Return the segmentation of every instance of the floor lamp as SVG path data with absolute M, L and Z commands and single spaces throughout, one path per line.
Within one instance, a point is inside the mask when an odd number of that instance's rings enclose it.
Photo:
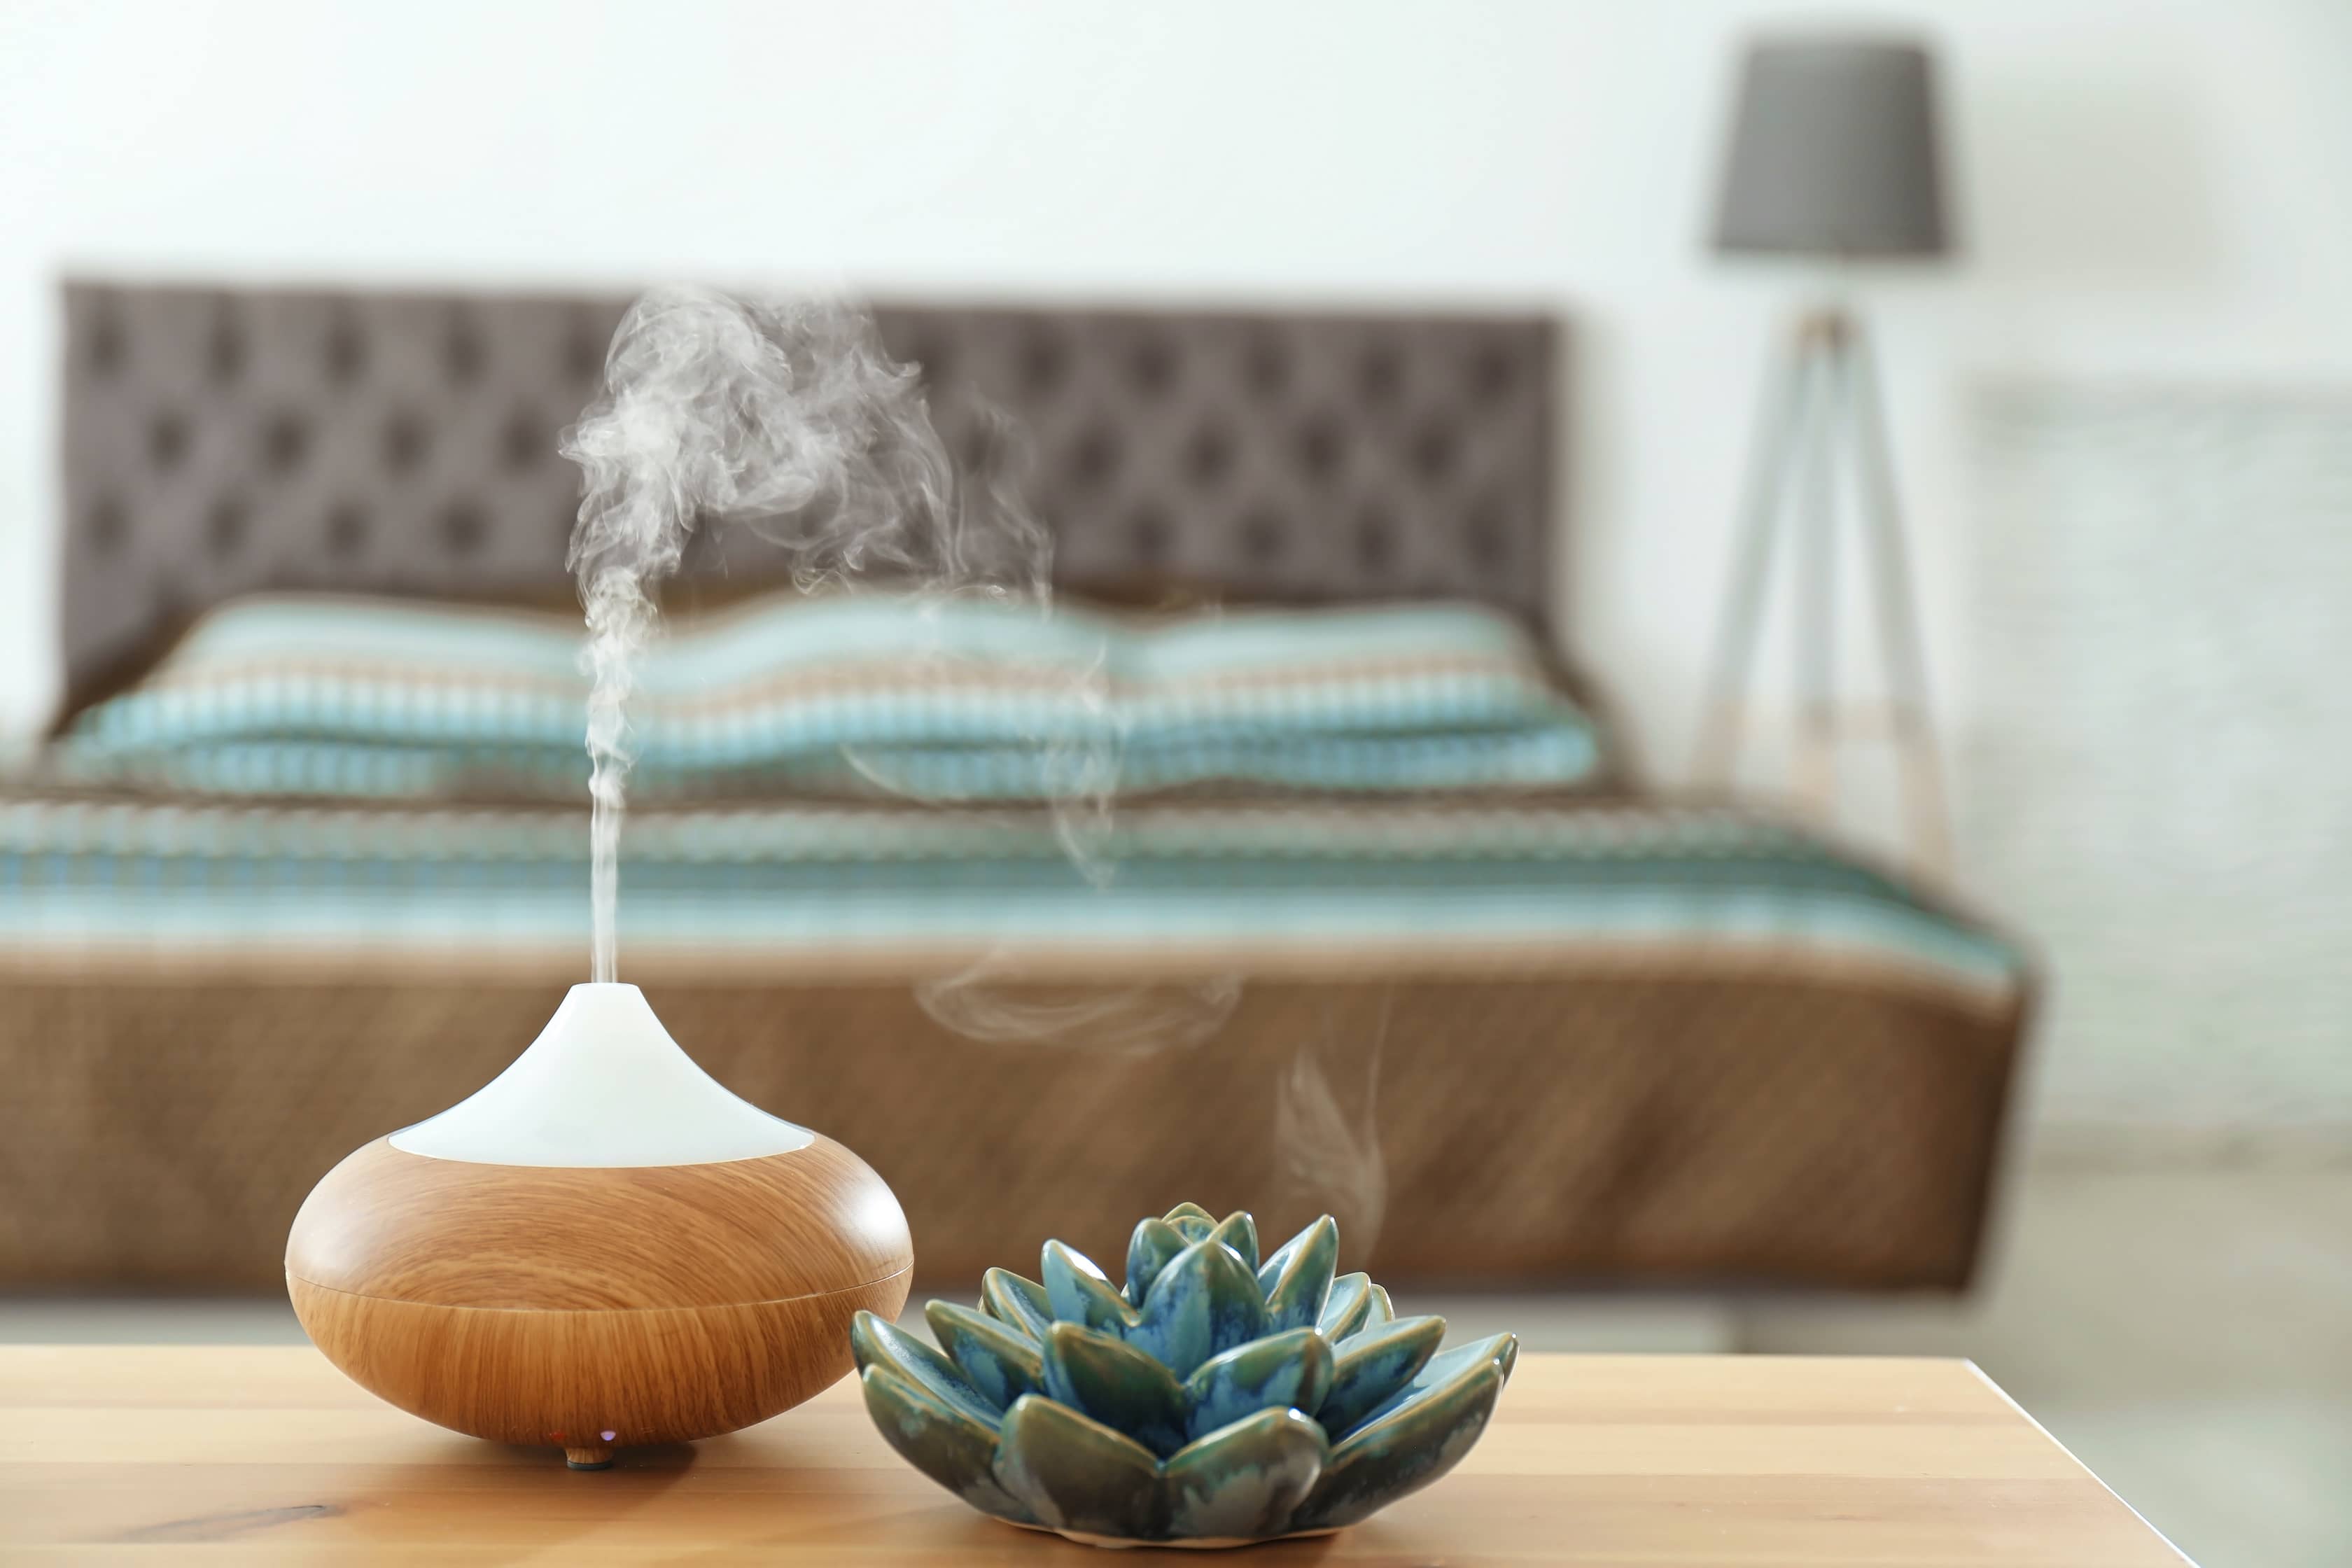
M 1864 324 L 1849 308 L 1830 305 L 1803 313 L 1767 381 L 1716 651 L 1712 689 L 1695 771 L 1702 784 L 1728 784 L 1736 766 L 1773 558 L 1784 541 L 1793 554 L 1797 714 L 1791 776 L 1798 792 L 1825 816 L 1834 808 L 1838 750 L 1848 733 L 1873 732 L 1894 745 L 1913 855 L 1934 869 L 1949 865 L 1949 835 L 1902 521 L 1876 365 Z M 1836 37 L 1759 41 L 1745 58 L 1714 240 L 1717 252 L 1819 258 L 1934 258 L 1948 249 L 1940 176 L 1931 58 L 1916 44 Z M 1841 464 L 1850 466 L 1889 700 L 1870 716 L 1838 700 L 1835 658 Z

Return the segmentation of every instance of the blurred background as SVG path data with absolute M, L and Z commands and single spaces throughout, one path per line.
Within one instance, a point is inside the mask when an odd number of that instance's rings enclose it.
M 214 646 L 174 638 L 253 592 L 396 595 L 541 617 L 485 653 L 527 667 L 571 589 L 561 563 L 574 474 L 556 458 L 623 304 L 666 281 L 877 301 L 892 350 L 921 366 L 961 463 L 983 399 L 1013 416 L 1061 589 L 1108 602 L 1483 606 L 1412 645 L 1505 707 L 1549 769 L 1342 787 L 1306 763 L 1194 766 L 1112 816 L 1143 839 L 1205 800 L 1232 839 L 1113 884 L 1045 870 L 1019 803 L 954 798 L 1005 836 L 964 910 L 893 882 L 898 898 L 842 984 L 829 921 L 795 898 L 884 910 L 877 872 L 810 882 L 801 848 L 730 882 L 646 872 L 641 974 L 674 1034 L 732 1087 L 858 1147 L 905 1196 L 938 1284 L 1053 1234 L 1108 1249 L 1114 1219 L 1196 1198 L 1283 1215 L 1329 1206 L 1370 1268 L 1467 1329 L 1515 1327 L 1536 1347 L 1971 1356 L 2161 1531 L 2208 1565 L 2340 1563 L 2352 1553 L 2352 847 L 2340 782 L 2352 638 L 2352 11 L 2334 0 L 1940 0 L 1819 14 L 1763 4 L 360 6 L 18 1 L 0 17 L 0 937 L 13 1017 L 0 1194 L 0 1335 L 17 1340 L 299 1337 L 270 1281 L 292 1206 L 341 1150 L 430 1111 L 497 1071 L 547 1013 L 585 942 L 583 810 L 478 771 L 435 776 L 475 816 L 285 760 L 318 714 L 215 721 L 171 690 L 448 650 L 431 624 L 243 623 Z M 1006 1065 L 992 1139 L 1067 1138 L 1072 1106 L 1151 1107 L 1174 1130 L 1106 1181 L 1103 1214 L 1018 1184 L 1001 1237 L 959 1218 L 943 1107 L 891 1131 L 859 1121 L 979 1049 Z M 1390 672 L 1347 684 L 1403 633 L 1297 633 L 1331 700 L 1388 740 Z M 652 811 L 878 809 L 781 764 L 774 776 L 688 784 Z M 545 865 L 464 906 L 397 868 L 546 831 Z M 1237 848 L 1255 813 L 1298 813 L 1352 847 L 1341 873 Z M 1066 910 L 1112 909 L 1125 955 L 1070 959 Z M 47 1195 L 138 1145 L 144 1174 L 57 1208 Z M 761 584 L 742 561 L 677 603 L 720 617 Z M 393 870 L 319 878 L 391 816 Z M 1512 798 L 1507 854 L 1443 837 Z M 910 959 L 887 927 L 937 917 L 955 938 Z M 754 680 L 808 653 L 784 632 L 730 679 Z M 942 979 L 1057 988 L 961 1005 Z

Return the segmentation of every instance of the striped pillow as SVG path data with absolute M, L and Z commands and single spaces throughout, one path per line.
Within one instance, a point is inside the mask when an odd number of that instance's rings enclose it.
M 1596 773 L 1601 752 L 1593 724 L 1552 682 L 1529 639 L 1503 616 L 1468 605 L 1240 612 L 1159 621 L 971 597 L 775 596 L 680 625 L 645 654 L 632 710 L 638 799 L 872 790 L 942 800 L 1017 800 L 1081 794 L 1135 794 L 1213 782 L 1345 791 L 1513 788 L 1581 784 Z M 205 793 L 398 797 L 583 795 L 586 773 L 580 623 L 566 616 L 326 596 L 276 595 L 239 601 L 207 616 L 141 685 L 83 713 L 57 748 L 56 766 L 78 782 Z

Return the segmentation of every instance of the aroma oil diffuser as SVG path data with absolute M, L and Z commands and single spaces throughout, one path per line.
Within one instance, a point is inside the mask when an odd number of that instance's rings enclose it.
M 385 1400 L 440 1426 L 498 1442 L 561 1446 L 573 1468 L 603 1468 L 619 1447 L 695 1439 L 735 1430 L 792 1407 L 852 1370 L 849 1326 L 861 1309 L 894 1318 L 907 1297 L 912 1252 L 905 1216 L 885 1183 L 846 1148 L 747 1104 L 708 1076 L 672 1040 L 634 984 L 576 984 L 533 1045 L 486 1088 L 442 1114 L 362 1147 L 327 1174 L 306 1200 L 290 1231 L 286 1263 L 291 1301 L 309 1336 L 342 1372 Z

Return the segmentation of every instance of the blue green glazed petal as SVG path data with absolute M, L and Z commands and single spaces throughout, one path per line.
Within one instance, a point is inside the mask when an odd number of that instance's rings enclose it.
M 1487 1359 L 1495 1363 L 1507 1384 L 1514 1369 L 1520 1347 L 1517 1334 L 1503 1332 L 1472 1343 L 1433 1359 L 1430 1369 L 1424 1369 L 1424 1377 L 1450 1354 L 1465 1363 L 1474 1359 Z
M 1268 1408 L 1203 1436 L 1168 1461 L 1161 1477 L 1169 1537 L 1234 1541 L 1260 1539 L 1284 1532 L 1296 1510 L 1313 1489 L 1329 1453 L 1324 1431 L 1314 1419 L 1291 1407 Z
M 1426 1316 L 1401 1320 L 1347 1340 L 1336 1352 L 1331 1386 L 1318 1415 L 1328 1432 L 1342 1442 L 1364 1419 L 1408 1385 L 1436 1352 L 1446 1327 L 1444 1318 Z
M 1205 1362 L 1187 1378 L 1184 1388 L 1190 1405 L 1189 1432 L 1195 1439 L 1270 1407 L 1290 1407 L 1310 1415 L 1318 1414 L 1330 1387 L 1335 1359 L 1330 1343 L 1313 1329 L 1297 1329 L 1237 1346 Z
M 1092 1260 L 1055 1239 L 1045 1242 L 1040 1262 L 1044 1286 L 1054 1321 L 1074 1322 L 1124 1338 L 1138 1321 L 1137 1310 L 1129 1305 Z
M 1150 1286 L 1158 1273 L 1190 1243 L 1173 1226 L 1162 1219 L 1148 1218 L 1139 1224 L 1132 1234 L 1128 1252 L 1124 1295 L 1130 1305 L 1139 1307 Z
M 954 1303 L 933 1300 L 925 1309 L 926 1319 L 940 1346 L 975 1389 L 1001 1410 L 1023 1394 L 1043 1387 L 1043 1356 L 1037 1342 L 990 1316 Z
M 1237 1211 L 1216 1225 L 1211 1236 L 1234 1250 L 1253 1274 L 1259 1267 L 1259 1241 L 1253 1215 L 1245 1211 Z
M 1057 1322 L 1048 1336 L 1044 1354 L 1044 1391 L 1058 1401 L 1134 1439 L 1160 1458 L 1174 1453 L 1189 1440 L 1186 1390 L 1165 1366 L 1148 1353 L 1112 1336 L 1066 1322 Z
M 1271 1255 L 1262 1258 L 1258 1266 L 1261 1288 L 1269 1291 L 1283 1268 L 1307 1241 L 1314 1228 L 1311 1225 L 1288 1239 Z
M 1159 1537 L 1163 1515 L 1158 1461 L 1142 1446 L 1105 1426 L 1043 1396 L 1032 1394 L 1017 1401 L 1006 1415 L 993 1458 L 992 1473 L 999 1485 L 1041 1522 L 1055 1530 L 1130 1540 Z
M 1423 1397 L 1479 1363 L 1492 1363 L 1507 1384 L 1515 1365 L 1518 1349 L 1517 1336 L 1506 1332 L 1439 1352 L 1432 1358 L 1409 1383 L 1357 1424 L 1360 1427 L 1383 1419 L 1409 1403 Z
M 1442 1319 L 1398 1319 L 1387 1292 L 1360 1272 L 1337 1277 L 1339 1228 L 1326 1215 L 1261 1261 L 1255 1221 L 1245 1211 L 1218 1220 L 1189 1203 L 1138 1226 L 1129 1242 L 1126 1287 L 1117 1289 L 1090 1259 L 1055 1240 L 1044 1246 L 1040 1282 L 998 1268 L 986 1272 L 978 1310 L 935 1300 L 925 1314 L 945 1354 L 870 1313 L 858 1313 L 850 1333 L 867 1410 L 896 1452 L 978 1510 L 1097 1544 L 1226 1545 L 1346 1527 L 1447 1472 L 1481 1435 L 1517 1357 L 1517 1339 L 1507 1334 L 1441 1352 Z
M 1337 1222 L 1327 1214 L 1278 1250 L 1258 1271 L 1257 1279 L 1263 1292 L 1271 1331 L 1318 1325 L 1332 1285 L 1339 1251 Z
M 1352 1524 L 1445 1474 L 1471 1449 L 1490 1418 L 1504 1382 L 1500 1368 L 1492 1361 L 1478 1361 L 1453 1378 L 1368 1424 L 1336 1446 L 1316 1488 L 1288 1522 L 1291 1531 L 1339 1528 Z
M 1044 1286 L 1003 1268 L 991 1268 L 983 1275 L 982 1306 L 991 1316 L 1041 1344 L 1054 1319 Z
M 1334 1279 L 1317 1325 L 1328 1339 L 1337 1342 L 1357 1332 L 1363 1325 L 1370 1306 L 1370 1280 L 1366 1273 L 1357 1272 L 1340 1276 Z
M 1003 1415 L 1003 1407 L 991 1403 L 946 1356 L 870 1311 L 859 1310 L 852 1321 L 851 1340 L 854 1358 L 860 1371 L 879 1364 L 979 1421 L 993 1426 Z
M 1159 1273 L 1147 1295 L 1138 1321 L 1123 1333 L 1128 1342 L 1155 1357 L 1178 1379 L 1187 1377 L 1210 1357 L 1265 1334 L 1269 1324 L 1255 1277 L 1233 1249 L 1212 1238 L 1191 1245 Z
M 944 1402 L 878 1362 L 866 1366 L 859 1375 L 866 1410 L 887 1442 L 918 1470 L 981 1511 L 1022 1522 L 1034 1522 L 1030 1510 L 1003 1489 L 993 1475 L 993 1457 L 998 1445 L 997 1426 Z

